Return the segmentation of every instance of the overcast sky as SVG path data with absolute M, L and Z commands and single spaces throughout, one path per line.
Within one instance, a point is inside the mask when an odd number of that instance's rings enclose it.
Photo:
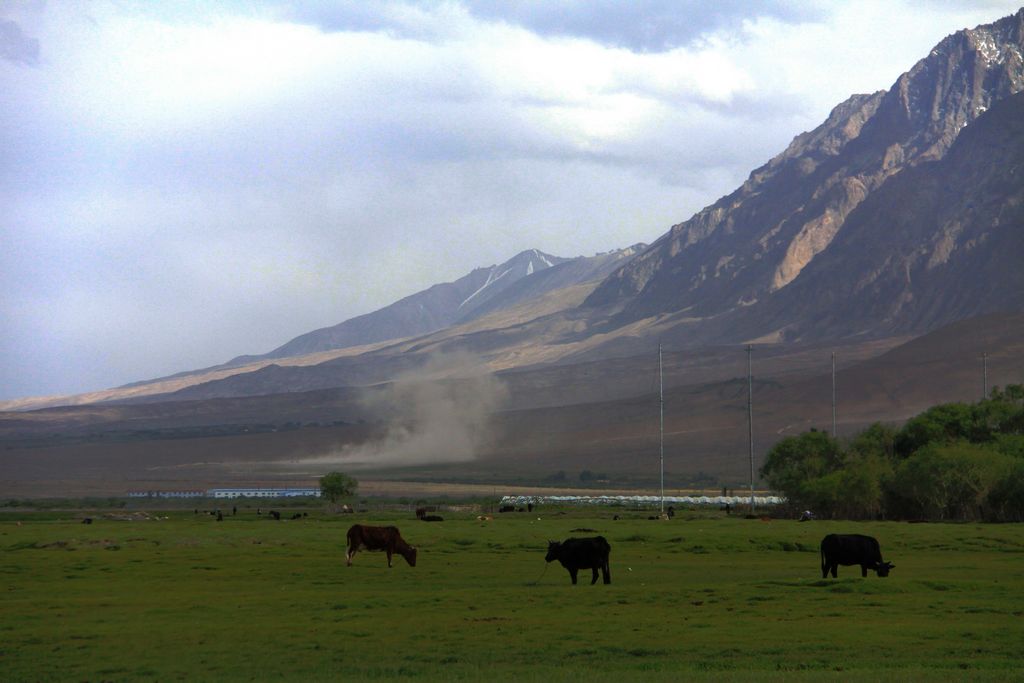
M 0 399 L 93 390 L 220 363 L 240 354 L 266 352 L 302 333 L 339 322 L 533 247 L 566 258 L 650 241 L 740 184 L 747 176 L 851 94 L 887 88 L 947 34 L 1015 12 L 1015 2 L 812 2 L 808 0 L 432 2 L 57 2 L 4 0 L 0 13 Z

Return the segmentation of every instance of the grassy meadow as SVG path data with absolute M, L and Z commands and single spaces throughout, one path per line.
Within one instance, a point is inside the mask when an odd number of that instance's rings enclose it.
M 1024 675 L 1024 525 L 1003 525 L 765 521 L 728 518 L 717 512 L 685 512 L 668 521 L 651 521 L 640 511 L 541 508 L 532 513 L 509 513 L 481 523 L 474 514 L 443 512 L 444 523 L 422 523 L 404 511 L 332 516 L 316 508 L 305 519 L 270 521 L 247 508 L 221 522 L 190 511 L 159 511 L 160 519 L 113 520 L 98 514 L 93 525 L 79 524 L 80 515 L 60 512 L 4 513 L 0 518 L 0 679 L 7 681 L 134 680 L 367 680 L 406 677 L 428 680 L 680 680 L 1020 680 Z M 896 567 L 889 578 L 860 577 L 859 567 L 840 567 L 839 579 L 820 579 L 818 543 L 830 531 L 873 534 Z M 544 564 L 546 540 L 594 534 L 576 528 L 591 528 L 611 541 L 612 585 L 589 585 L 589 570 L 574 587 L 560 564 Z M 398 524 L 405 538 L 419 548 L 418 566 L 412 569 L 397 555 L 390 571 L 382 553 L 359 552 L 352 567 L 344 566 L 344 535 L 349 525 L 356 522 Z

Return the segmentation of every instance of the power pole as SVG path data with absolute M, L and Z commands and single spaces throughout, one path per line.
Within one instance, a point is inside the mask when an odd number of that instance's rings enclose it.
M 747 350 L 748 380 L 748 430 L 749 452 L 750 492 L 750 504 L 751 514 L 754 514 L 755 508 L 754 485 L 754 449 L 753 438 L 752 415 L 752 381 L 751 358 L 752 346 L 748 344 Z
M 983 399 L 986 399 L 988 396 L 988 387 L 987 376 L 987 353 L 983 353 L 982 357 L 983 363 Z
M 664 507 L 664 404 L 663 381 L 662 346 L 659 342 L 659 401 L 660 423 L 660 468 L 661 496 L 660 511 L 662 515 L 665 512 Z
M 834 350 L 831 355 L 832 369 L 832 438 L 838 440 L 836 410 L 836 355 Z

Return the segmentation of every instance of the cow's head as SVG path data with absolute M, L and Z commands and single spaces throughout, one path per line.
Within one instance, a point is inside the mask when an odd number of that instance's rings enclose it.
M 546 562 L 551 562 L 558 559 L 559 551 L 561 547 L 561 542 L 557 541 L 549 541 L 548 550 L 545 558 Z
M 416 567 L 417 551 L 417 547 L 409 546 L 407 550 L 403 554 L 402 552 L 404 558 L 411 567 Z
M 884 577 L 888 576 L 891 569 L 896 566 L 890 562 L 884 562 L 878 564 L 875 569 L 878 576 L 880 577 Z

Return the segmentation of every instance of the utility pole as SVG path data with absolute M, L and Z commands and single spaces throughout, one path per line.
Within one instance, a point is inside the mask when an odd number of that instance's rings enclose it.
M 748 380 L 748 429 L 749 451 L 750 491 L 750 506 L 751 514 L 754 514 L 755 509 L 754 486 L 754 449 L 753 438 L 752 415 L 752 381 L 751 358 L 752 346 L 748 344 L 747 350 Z
M 982 353 L 983 367 L 983 400 L 988 397 L 988 393 L 987 368 L 987 353 Z
M 664 514 L 665 510 L 664 501 L 665 494 L 664 493 L 664 404 L 663 381 L 662 348 L 661 342 L 659 345 L 659 398 L 660 428 L 660 471 L 661 493 L 660 513 Z
M 838 440 L 836 410 L 836 355 L 834 350 L 831 355 L 832 369 L 832 438 Z

